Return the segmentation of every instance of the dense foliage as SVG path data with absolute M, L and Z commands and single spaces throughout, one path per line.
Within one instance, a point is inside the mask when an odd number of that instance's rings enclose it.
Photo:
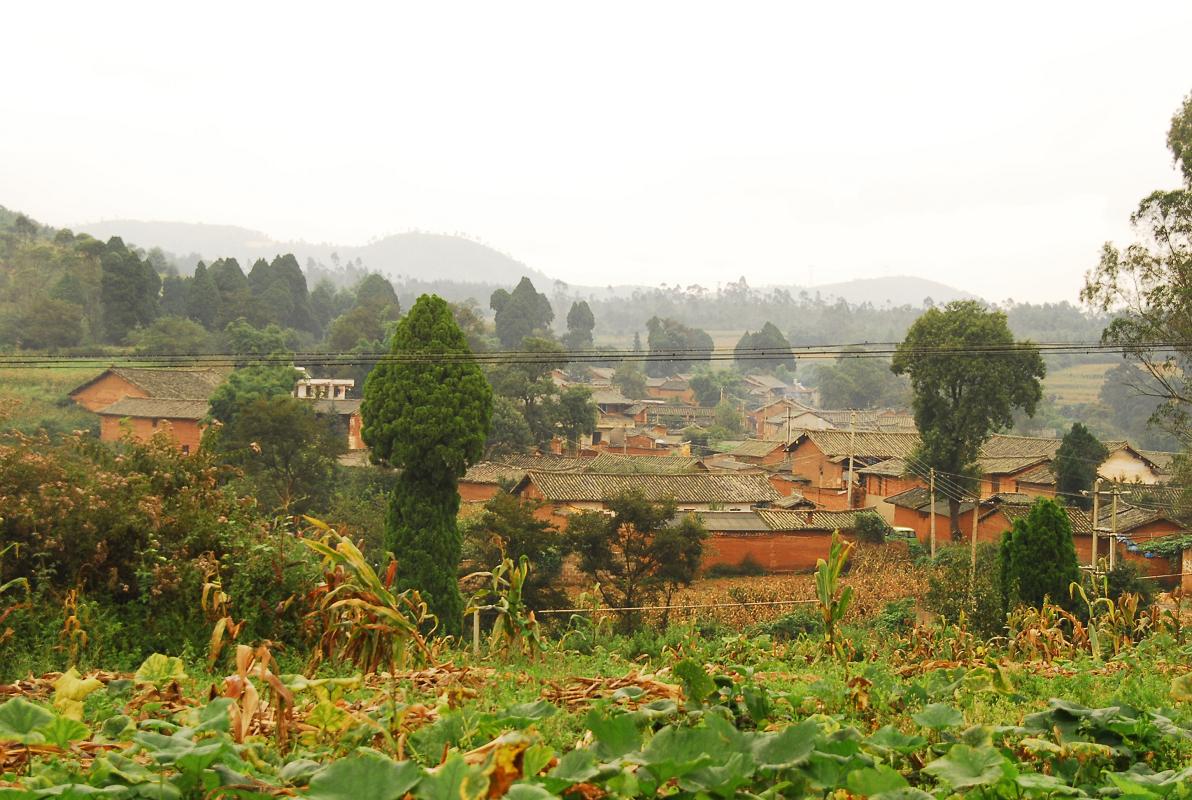
M 471 352 L 448 304 L 439 297 L 423 296 L 397 326 L 390 351 L 395 358 L 382 362 L 367 377 L 362 408 L 363 437 L 376 461 L 403 469 L 394 489 L 386 525 L 386 546 L 398 559 L 397 586 L 419 589 L 445 633 L 459 632 L 462 622 L 463 602 L 455 579 L 462 546 L 456 520 L 459 506 L 458 482 L 468 467 L 482 456 L 492 413 L 492 391 L 479 367 L 466 358 Z
M 1060 504 L 1045 498 L 1039 498 L 1032 507 L 1027 517 L 1016 520 L 1012 529 L 1003 535 L 999 555 L 1001 588 L 1007 612 L 1020 605 L 1040 607 L 1045 599 L 1062 606 L 1071 605 L 1070 585 L 1080 582 L 1080 573 L 1068 515 Z
M 1057 493 L 1068 503 L 1087 510 L 1091 504 L 1091 497 L 1083 496 L 1093 488 L 1099 466 L 1109 454 L 1107 448 L 1080 423 L 1075 423 L 1065 435 L 1057 452 L 1054 464 Z

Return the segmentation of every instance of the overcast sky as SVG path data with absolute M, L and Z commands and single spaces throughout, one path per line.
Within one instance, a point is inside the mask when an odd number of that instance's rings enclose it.
M 578 284 L 724 282 L 745 274 L 751 284 L 814 283 L 906 273 L 936 279 L 992 299 L 1073 299 L 1102 242 L 1128 236 L 1127 215 L 1146 192 L 1177 183 L 1164 142 L 1169 118 L 1192 85 L 1192 3 L 651 3 L 563 3 L 539 3 L 276 3 L 23 3 L 6 6 L 0 61 L 0 203 L 57 226 L 127 218 L 236 224 L 279 238 L 354 244 L 409 229 L 468 233 L 553 276 Z

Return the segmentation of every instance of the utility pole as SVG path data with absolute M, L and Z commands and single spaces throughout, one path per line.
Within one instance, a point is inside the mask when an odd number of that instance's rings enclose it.
M 933 561 L 936 556 L 936 540 L 935 475 L 935 470 L 932 466 L 929 473 L 929 530 L 930 554 Z
M 849 447 L 846 502 L 846 509 L 852 510 L 853 506 L 854 453 L 855 451 L 855 425 L 856 411 L 850 412 L 850 430 Z
M 1112 495 L 1111 518 L 1111 534 L 1109 546 L 1109 570 L 1115 569 L 1117 543 L 1118 521 L 1118 501 L 1120 490 L 1116 482 L 1115 482 Z
M 970 552 L 970 608 L 975 615 L 976 609 L 976 586 L 977 546 L 978 522 L 980 507 L 980 484 L 977 485 L 972 512 L 973 516 Z
M 1095 578 L 1097 571 L 1098 545 L 1098 534 L 1100 503 L 1100 488 L 1102 480 L 1099 476 L 1094 482 L 1093 487 L 1092 510 L 1091 566 Z

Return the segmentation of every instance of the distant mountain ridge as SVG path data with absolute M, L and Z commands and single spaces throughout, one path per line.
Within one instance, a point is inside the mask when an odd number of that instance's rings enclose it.
M 185 261 L 194 257 L 209 261 L 222 257 L 236 257 L 246 269 L 257 258 L 271 259 L 278 254 L 292 252 L 304 267 L 308 259 L 330 266 L 332 253 L 344 264 L 360 259 L 368 270 L 381 272 L 394 279 L 433 282 L 438 281 L 513 286 L 523 275 L 531 278 L 541 291 L 549 292 L 554 278 L 482 243 L 461 236 L 418 232 L 390 235 L 361 246 L 274 240 L 263 232 L 232 225 L 131 220 L 108 220 L 79 226 L 73 229 L 103 239 L 119 235 L 125 242 L 145 248 L 158 247 Z M 802 292 L 830 301 L 841 299 L 852 305 L 867 303 L 877 306 L 921 306 L 927 297 L 937 305 L 959 299 L 978 299 L 976 295 L 935 281 L 907 275 L 852 280 L 809 287 L 790 285 L 758 288 L 783 288 L 797 298 Z M 580 297 L 609 298 L 657 288 L 647 286 L 571 286 L 566 291 Z
M 489 246 L 461 236 L 416 232 L 390 235 L 361 246 L 347 246 L 299 241 L 278 241 L 261 232 L 235 226 L 172 222 L 153 222 L 133 220 L 109 220 L 77 226 L 73 229 L 103 239 L 118 235 L 127 243 L 146 248 L 158 247 L 184 260 L 193 256 L 209 261 L 223 257 L 236 257 L 246 269 L 257 258 L 271 259 L 278 254 L 293 253 L 304 267 L 308 258 L 325 265 L 331 265 L 333 252 L 342 264 L 360 259 L 368 269 L 384 273 L 395 279 L 407 278 L 464 282 L 515 284 L 524 274 L 536 281 L 549 282 L 548 276 Z

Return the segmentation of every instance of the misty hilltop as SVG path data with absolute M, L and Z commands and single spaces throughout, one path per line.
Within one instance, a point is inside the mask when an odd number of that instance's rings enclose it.
M 76 226 L 74 230 L 104 240 L 116 235 L 145 248 L 159 247 L 190 268 L 199 259 L 209 262 L 219 258 L 233 257 L 248 265 L 259 258 L 270 259 L 280 254 L 293 253 L 302 265 L 310 259 L 321 264 L 344 263 L 360 260 L 367 269 L 380 272 L 398 280 L 436 280 L 462 282 L 514 284 L 524 275 L 545 283 L 550 280 L 546 275 L 487 245 L 462 236 L 421 232 L 412 232 L 390 235 L 359 246 L 274 240 L 262 232 L 236 226 L 193 223 L 126 220 L 111 220 Z

